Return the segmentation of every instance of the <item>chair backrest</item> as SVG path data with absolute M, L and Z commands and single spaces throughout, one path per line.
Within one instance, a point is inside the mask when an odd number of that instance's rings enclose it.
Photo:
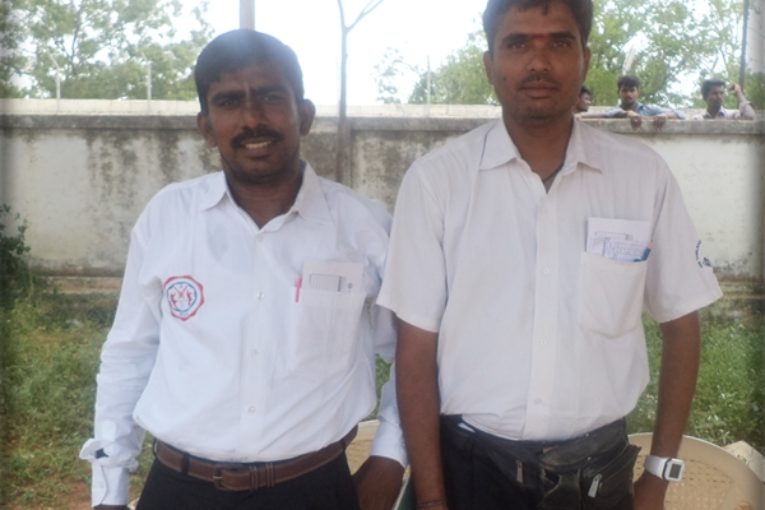
M 356 436 L 346 449 L 346 455 L 351 473 L 357 471 L 370 454 L 372 445 L 379 423 L 376 419 L 362 422 L 358 426 L 358 431 Z M 414 489 L 409 474 L 408 467 L 404 474 L 403 484 L 397 499 L 392 510 L 415 510 L 415 504 Z
M 765 487 L 762 482 L 745 464 L 725 450 L 713 444 L 694 437 L 684 435 L 678 456 L 685 461 L 686 467 L 682 482 L 670 484 L 665 501 L 665 510 L 758 510 L 765 509 Z M 642 474 L 645 458 L 650 451 L 652 434 L 648 433 L 630 434 L 629 439 L 631 443 L 641 447 L 634 474 L 636 479 Z
M 346 455 L 351 473 L 355 473 L 361 466 L 370 454 L 373 442 L 379 423 L 377 420 L 370 420 L 359 423 L 357 434 L 353 441 L 346 447 Z

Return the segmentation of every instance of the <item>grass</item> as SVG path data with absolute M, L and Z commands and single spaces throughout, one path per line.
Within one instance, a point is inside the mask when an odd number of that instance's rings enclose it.
M 2 447 L 0 451 L 0 501 L 7 501 L 11 509 L 69 508 L 61 502 L 67 498 L 88 504 L 89 466 L 77 458 L 79 449 L 92 430 L 92 415 L 99 350 L 112 319 L 116 295 L 65 295 L 44 289 L 33 293 L 34 298 L 19 299 L 10 307 L 0 307 L 0 326 L 3 340 L 0 344 L 2 392 L 0 396 Z M 714 307 L 703 315 L 704 341 L 700 379 L 688 433 L 722 445 L 742 439 L 765 454 L 765 346 L 765 316 L 737 317 L 716 313 Z M 653 381 L 629 420 L 631 431 L 651 430 L 655 409 L 655 385 Z M 653 380 L 658 369 L 660 341 L 656 324 L 646 322 Z M 139 490 L 152 457 L 147 444 L 141 459 L 141 467 L 133 479 L 134 495 Z M 380 380 L 387 378 L 387 367 L 379 362 L 377 374 Z
M 703 339 L 700 370 L 696 392 L 686 433 L 720 445 L 725 445 L 743 439 L 761 452 L 765 454 L 765 341 L 765 316 L 747 316 L 736 318 L 717 315 L 713 307 L 702 314 L 702 331 Z M 653 321 L 645 320 L 652 380 L 629 419 L 630 431 L 651 431 L 654 422 L 657 399 L 657 387 L 661 348 L 661 342 L 658 326 Z

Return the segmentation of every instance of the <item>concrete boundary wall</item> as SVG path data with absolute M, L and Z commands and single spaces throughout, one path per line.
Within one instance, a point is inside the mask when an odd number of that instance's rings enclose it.
M 28 222 L 27 238 L 33 265 L 39 270 L 58 275 L 118 275 L 123 269 L 130 229 L 147 200 L 166 183 L 194 177 L 218 167 L 217 153 L 207 148 L 196 131 L 194 102 L 0 100 L 0 203 L 8 204 Z M 648 125 L 634 131 L 626 120 L 587 120 L 601 129 L 639 138 L 665 157 L 679 182 L 694 221 L 720 276 L 763 283 L 765 206 L 765 121 L 670 121 L 660 133 Z M 363 193 L 386 202 L 392 210 L 398 186 L 407 166 L 416 158 L 441 143 L 499 115 L 498 107 L 393 105 L 351 109 L 352 143 L 352 167 L 349 185 Z M 336 118 L 331 108 L 319 107 L 319 115 L 303 144 L 303 154 L 322 175 L 333 177 Z

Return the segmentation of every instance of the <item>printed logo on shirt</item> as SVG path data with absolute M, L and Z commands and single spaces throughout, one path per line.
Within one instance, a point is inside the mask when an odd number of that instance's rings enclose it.
M 702 254 L 701 247 L 702 242 L 699 240 L 696 245 L 695 254 L 697 263 L 700 268 L 708 267 L 712 268 L 712 263 L 709 258 L 708 258 Z
M 175 317 L 185 321 L 194 316 L 204 303 L 203 285 L 195 280 L 192 276 L 188 275 L 170 277 L 164 282 L 165 293 L 171 314 Z

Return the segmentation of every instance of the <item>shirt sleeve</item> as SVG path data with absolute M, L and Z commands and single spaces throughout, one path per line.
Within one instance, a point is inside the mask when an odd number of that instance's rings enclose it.
M 713 271 L 712 263 L 703 253 L 702 244 L 683 201 L 679 186 L 665 164 L 665 179 L 656 199 L 656 213 L 652 239 L 653 247 L 648 261 L 646 287 L 646 305 L 652 316 L 661 323 L 676 319 L 706 306 L 717 300 L 722 294 Z
M 616 118 L 623 117 L 625 116 L 625 112 L 623 109 L 619 108 L 614 108 L 612 109 L 607 111 L 603 113 L 603 117 L 608 118 Z
M 431 332 L 438 332 L 447 300 L 446 265 L 443 247 L 444 219 L 442 209 L 435 195 L 424 180 L 419 167 L 413 166 L 407 173 L 402 183 L 397 200 L 382 288 L 378 297 L 378 304 L 391 310 L 402 320 L 416 327 Z
M 132 416 L 135 406 L 145 387 L 154 363 L 158 346 L 159 316 L 158 302 L 152 305 L 147 299 L 146 292 L 139 282 L 141 268 L 147 253 L 136 226 L 133 230 L 119 302 L 114 322 L 101 351 L 101 362 L 97 379 L 94 437 L 86 442 L 80 452 L 80 458 L 92 462 L 92 504 L 125 505 L 128 501 L 128 474 L 137 467 L 137 459 L 145 433 L 134 421 Z
M 395 387 L 395 367 L 391 366 L 389 379 L 382 387 L 380 409 L 378 415 L 379 426 L 371 450 L 371 455 L 387 457 L 395 460 L 405 467 L 408 461 L 403 434 L 400 423 Z M 375 354 L 388 363 L 392 363 L 395 357 L 396 339 L 396 332 L 393 313 L 389 310 L 378 305 L 374 304 L 370 308 L 370 318 Z M 384 258 L 378 268 L 382 275 Z M 386 221 L 386 229 L 390 227 L 390 223 Z
M 742 96 L 741 100 L 739 104 L 739 118 L 746 119 L 750 120 L 755 119 L 756 114 L 748 99 Z

